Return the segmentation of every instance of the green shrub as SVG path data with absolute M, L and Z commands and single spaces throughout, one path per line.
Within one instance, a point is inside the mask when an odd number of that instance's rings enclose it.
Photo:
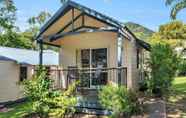
M 29 98 L 29 99 L 32 103 L 32 108 L 33 112 L 37 113 L 41 116 L 39 117 L 47 117 L 48 113 L 50 109 L 50 102 L 49 104 L 48 99 L 52 98 L 51 97 L 52 91 L 50 88 L 51 83 L 52 85 L 52 80 L 50 79 L 46 79 L 46 73 L 44 72 L 42 72 L 38 74 L 33 76 L 33 78 L 29 80 L 24 81 L 24 90 L 25 96 Z
M 151 70 L 150 72 L 149 87 L 151 92 L 157 94 L 159 94 L 161 97 L 161 94 L 167 91 L 171 85 L 173 79 L 178 69 L 179 63 L 179 59 L 177 56 L 177 55 L 171 47 L 170 45 L 164 42 L 160 42 L 162 43 L 156 43 L 152 45 L 151 51 L 150 55 L 149 66 Z
M 178 71 L 179 76 L 186 76 L 186 60 L 181 60 L 180 64 L 179 73 Z
M 132 92 L 127 90 L 126 87 L 122 86 L 116 86 L 108 85 L 104 87 L 103 88 L 103 89 L 99 91 L 99 96 L 100 104 L 105 108 L 112 111 L 112 115 L 111 117 L 117 118 L 127 116 L 129 116 L 133 114 L 138 112 L 139 110 L 137 96 Z
M 79 82 L 76 82 L 74 83 L 69 87 L 67 91 L 58 91 L 56 96 L 52 99 L 50 99 L 52 104 L 54 104 L 54 105 L 50 112 L 50 115 L 55 117 L 55 118 L 57 117 L 62 118 L 66 116 L 64 115 L 69 115 L 74 113 L 75 112 L 75 108 L 73 107 L 77 104 L 77 100 L 75 96 L 74 95 L 76 89 L 75 89 L 78 83 Z
M 63 118 L 65 115 L 66 114 L 72 113 L 75 111 L 74 106 L 75 106 L 77 102 L 76 98 L 73 93 L 74 93 L 76 85 L 76 83 L 75 83 L 69 87 L 70 88 L 66 91 L 63 91 L 53 90 L 51 87 L 53 83 L 52 79 L 48 78 L 46 73 L 45 71 L 41 71 L 34 75 L 32 79 L 24 81 L 23 86 L 24 84 L 24 92 L 26 97 L 28 97 L 32 104 L 32 110 L 33 112 L 38 114 L 41 118 L 46 118 L 50 115 L 57 117 Z

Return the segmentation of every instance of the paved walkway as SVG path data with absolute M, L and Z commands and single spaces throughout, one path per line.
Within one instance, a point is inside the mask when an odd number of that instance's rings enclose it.
M 145 107 L 146 116 L 144 117 L 151 118 L 166 118 L 166 109 L 165 102 L 163 100 L 157 99 L 151 99 L 149 100 L 144 103 Z

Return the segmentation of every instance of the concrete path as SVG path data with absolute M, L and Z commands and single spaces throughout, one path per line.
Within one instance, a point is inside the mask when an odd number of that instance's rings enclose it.
M 166 109 L 165 102 L 163 100 L 157 99 L 151 99 L 149 100 L 148 100 L 144 103 L 146 115 L 144 116 L 147 118 L 166 118 Z

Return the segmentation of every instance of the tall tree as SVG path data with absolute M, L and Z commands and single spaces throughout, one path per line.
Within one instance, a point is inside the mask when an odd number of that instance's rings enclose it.
M 37 34 L 39 30 L 39 29 L 46 21 L 47 20 L 51 17 L 51 14 L 49 12 L 45 11 L 41 11 L 37 16 L 30 17 L 28 20 L 28 22 L 30 26 L 29 28 L 31 31 L 32 32 L 35 34 Z
M 13 0 L 0 0 L 0 44 L 1 46 L 5 46 L 17 48 L 32 48 L 30 40 L 27 39 L 21 35 L 18 31 L 16 25 L 15 27 L 16 15 L 16 6 L 14 4 Z
M 184 45 L 184 43 L 186 40 L 185 41 L 186 37 L 186 24 L 182 23 L 184 22 L 178 21 L 174 21 L 169 23 L 168 23 L 160 26 L 159 29 L 159 31 L 153 34 L 152 38 L 150 40 L 151 42 L 162 41 L 162 40 L 167 42 L 171 44 L 173 46 Z
M 28 20 L 29 28 L 23 33 L 24 37 L 31 39 L 32 43 L 34 49 L 38 48 L 37 47 L 35 40 L 35 36 L 38 34 L 39 30 L 44 23 L 51 17 L 51 14 L 49 12 L 45 11 L 41 11 L 37 16 L 30 17 Z
M 3 33 L 7 31 L 8 30 L 10 30 L 14 28 L 14 23 L 16 19 L 16 8 L 13 1 L 11 0 L 0 0 L 0 33 Z
M 186 8 L 186 0 L 166 0 L 166 5 L 173 7 L 172 8 L 171 13 L 171 15 L 170 15 L 172 19 L 176 19 L 176 17 L 178 13 L 179 12 L 184 9 Z
M 45 23 L 46 20 L 50 17 L 51 17 L 51 14 L 49 12 L 45 11 L 41 11 L 38 15 L 39 16 L 34 16 L 28 19 L 28 23 L 31 25 L 43 25 L 41 24 Z
M 32 44 L 30 40 L 31 39 L 29 39 L 25 37 L 20 33 L 18 33 L 13 31 L 9 31 L 0 35 L 0 46 L 4 46 L 16 48 L 24 48 L 28 49 L 32 48 Z

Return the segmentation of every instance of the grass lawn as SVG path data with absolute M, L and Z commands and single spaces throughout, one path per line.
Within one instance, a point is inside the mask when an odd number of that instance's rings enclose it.
M 30 111 L 31 107 L 31 104 L 27 102 L 26 103 L 16 104 L 18 105 L 13 105 L 7 108 L 8 111 L 7 111 L 2 112 L 1 110 L 0 114 L 0 118 L 22 118 L 22 116 L 23 116 L 27 113 L 32 112 Z
M 186 77 L 177 77 L 173 82 L 172 90 L 171 91 L 168 97 L 167 102 L 167 109 L 168 117 L 171 118 L 186 118 Z

